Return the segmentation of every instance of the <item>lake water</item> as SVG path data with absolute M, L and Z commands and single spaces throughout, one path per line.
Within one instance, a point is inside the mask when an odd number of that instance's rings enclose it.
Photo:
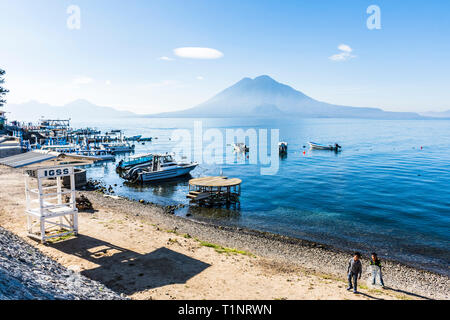
M 222 174 L 229 177 L 238 177 L 243 180 L 240 210 L 207 210 L 190 207 L 179 211 L 179 215 L 191 214 L 189 218 L 213 222 L 217 224 L 236 225 L 310 240 L 332 245 L 344 249 L 360 250 L 366 255 L 375 250 L 381 256 L 449 275 L 450 255 L 450 120 L 422 120 L 400 121 L 345 119 L 202 119 L 203 128 L 217 128 L 223 131 L 228 128 L 280 129 L 280 139 L 289 142 L 288 157 L 280 160 L 278 173 L 274 175 L 260 175 L 260 164 L 201 164 L 192 173 L 193 177 Z M 174 130 L 182 128 L 192 130 L 197 119 L 124 119 L 120 121 L 73 123 L 75 127 L 90 126 L 105 130 L 121 127 L 128 136 L 140 134 L 159 138 L 144 145 L 136 144 L 136 153 L 151 152 L 170 152 L 176 143 L 170 138 Z M 138 187 L 125 185 L 115 172 L 115 163 L 93 165 L 88 172 L 88 177 L 101 180 L 107 184 L 118 185 L 114 189 L 117 195 L 164 204 L 188 203 L 186 196 L 189 177 L 167 182 L 160 182 Z M 306 147 L 309 140 L 321 143 L 338 143 L 343 146 L 343 151 L 338 154 L 328 151 L 313 151 Z M 233 153 L 232 146 L 224 146 L 223 155 Z

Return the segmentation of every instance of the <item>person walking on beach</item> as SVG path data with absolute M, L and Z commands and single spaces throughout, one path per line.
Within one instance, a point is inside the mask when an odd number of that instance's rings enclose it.
M 362 271 L 362 264 L 360 260 L 361 255 L 359 252 L 355 252 L 353 258 L 350 259 L 347 272 L 348 274 L 348 281 L 349 285 L 347 289 L 348 290 L 349 290 L 353 289 L 353 293 L 357 293 L 357 284 L 358 276 L 360 280 L 361 279 Z M 352 285 L 352 281 L 353 279 L 353 283 Z
M 370 263 L 372 276 L 372 285 L 375 285 L 377 276 L 379 274 L 380 283 L 383 288 L 384 288 L 384 283 L 381 270 L 381 262 L 378 258 L 376 253 L 374 251 L 371 255 L 371 259 Z

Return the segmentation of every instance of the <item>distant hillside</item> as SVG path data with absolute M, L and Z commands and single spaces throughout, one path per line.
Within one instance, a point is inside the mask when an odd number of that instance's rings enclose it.
M 214 117 L 289 117 L 293 116 L 308 118 L 357 118 L 380 119 L 423 119 L 431 117 L 436 118 L 450 118 L 450 112 L 420 114 L 408 112 L 389 112 L 376 108 L 365 108 L 335 105 L 318 101 L 287 85 L 278 82 L 266 75 L 254 79 L 245 78 L 201 104 L 192 108 L 181 111 L 157 114 L 141 115 L 126 111 L 120 111 L 110 107 L 97 106 L 85 100 L 77 100 L 63 106 L 53 106 L 33 101 L 21 104 L 8 104 L 5 109 L 8 120 L 31 121 L 36 122 L 40 117 L 65 119 L 70 118 L 75 121 L 127 118 L 138 117 Z
M 278 82 L 268 76 L 264 75 L 253 79 L 249 78 L 245 78 L 228 88 L 224 90 L 209 100 L 195 107 L 183 111 L 151 115 L 148 117 L 239 117 L 243 116 L 262 117 L 279 117 L 286 116 L 340 118 L 361 118 L 384 119 L 418 119 L 423 118 L 418 114 L 414 113 L 392 112 L 388 112 L 375 108 L 363 108 L 335 105 L 315 100 L 289 86 Z
M 48 104 L 40 103 L 36 101 L 32 101 L 21 104 L 7 104 L 5 110 L 5 111 L 9 112 L 6 117 L 10 120 L 29 121 L 36 122 L 40 117 L 50 118 L 65 119 L 70 118 L 76 121 L 84 121 L 90 119 L 100 120 L 103 119 L 111 119 L 129 117 L 136 117 L 137 115 L 131 112 L 125 111 L 120 111 L 110 107 L 104 107 L 95 105 L 85 100 L 77 100 L 63 106 L 52 106 Z
M 438 112 L 426 112 L 420 114 L 427 117 L 440 118 L 449 118 L 450 120 L 450 110 L 446 110 L 448 111 Z

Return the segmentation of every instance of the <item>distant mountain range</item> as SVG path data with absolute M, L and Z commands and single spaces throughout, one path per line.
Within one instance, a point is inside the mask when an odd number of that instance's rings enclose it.
M 120 111 L 111 107 L 104 107 L 95 105 L 85 100 L 79 99 L 63 106 L 53 106 L 35 101 L 31 101 L 20 104 L 7 104 L 5 109 L 8 113 L 7 118 L 11 120 L 15 120 L 36 122 L 40 118 L 71 119 L 77 121 L 85 121 L 91 119 L 99 120 L 104 119 L 111 119 L 129 117 L 136 117 L 138 114 L 126 111 Z
M 446 110 L 448 111 L 438 112 L 428 112 L 420 113 L 422 116 L 436 118 L 449 118 L 450 120 L 450 110 Z
M 126 111 L 120 111 L 114 108 L 97 106 L 85 100 L 78 100 L 60 107 L 32 101 L 21 104 L 8 104 L 4 110 L 10 112 L 7 116 L 9 120 L 31 121 L 35 122 L 42 117 L 48 118 L 71 119 L 77 121 L 140 117 L 287 117 L 322 118 L 357 118 L 380 119 L 415 119 L 438 118 L 450 118 L 450 110 L 446 112 L 430 112 L 421 114 L 409 112 L 390 112 L 377 108 L 367 108 L 336 105 L 318 101 L 289 86 L 276 81 L 267 75 L 252 78 L 245 78 L 228 88 L 224 90 L 200 105 L 181 111 L 156 114 L 142 115 Z
M 360 118 L 383 119 L 419 119 L 423 117 L 417 113 L 403 112 L 389 112 L 376 108 L 364 108 L 345 106 L 340 106 L 318 101 L 287 85 L 278 82 L 266 75 L 253 78 L 245 78 L 228 88 L 219 93 L 207 101 L 195 107 L 186 110 L 155 115 L 149 115 L 149 117 L 240 117 L 244 116 L 259 117 L 277 117 L 290 116 L 322 118 Z

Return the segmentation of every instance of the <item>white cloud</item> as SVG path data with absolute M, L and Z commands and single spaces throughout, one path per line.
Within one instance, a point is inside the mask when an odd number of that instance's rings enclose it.
M 221 58 L 225 55 L 223 53 L 217 50 L 212 48 L 192 47 L 184 47 L 180 48 L 174 49 L 174 53 L 175 55 L 183 58 L 198 59 L 216 59 Z
M 94 80 L 92 78 L 84 76 L 81 76 L 74 79 L 73 78 L 72 84 L 75 85 L 84 85 L 92 83 Z
M 352 57 L 349 53 L 343 52 L 342 53 L 336 54 L 329 57 L 330 60 L 337 61 L 345 61 L 351 58 Z
M 163 57 L 158 58 L 158 60 L 169 61 L 175 60 L 171 58 L 166 56 L 161 56 Z
M 338 49 L 342 51 L 347 52 L 349 53 L 353 51 L 351 47 L 345 44 L 342 44 L 338 46 Z
M 204 77 L 202 76 L 197 76 L 196 79 L 199 80 L 204 80 Z
M 335 54 L 329 57 L 330 60 L 335 61 L 345 61 L 356 57 L 356 56 L 351 54 L 351 53 L 353 50 L 351 47 L 345 44 L 340 44 L 338 47 L 338 48 L 341 52 L 337 54 Z
M 109 86 L 112 84 L 110 80 L 106 80 L 105 83 L 108 87 Z

